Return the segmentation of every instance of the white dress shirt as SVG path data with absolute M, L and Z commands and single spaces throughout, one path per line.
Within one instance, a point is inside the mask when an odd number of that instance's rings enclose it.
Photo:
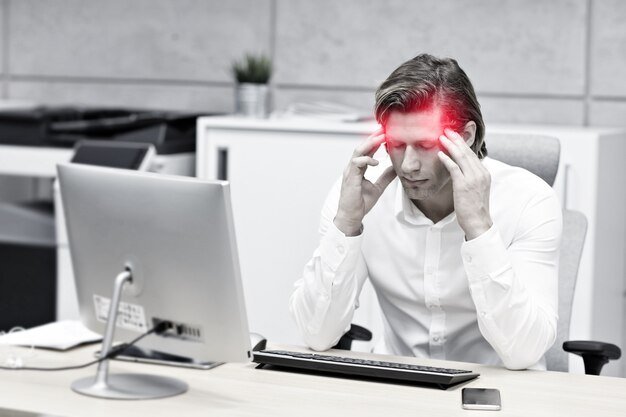
M 330 192 L 322 211 L 320 226 L 321 241 L 311 260 L 307 264 L 290 300 L 290 310 L 308 346 L 316 350 L 328 350 L 349 329 L 363 283 L 368 277 L 375 290 L 383 313 L 384 335 L 374 350 L 378 353 L 464 361 L 494 365 L 502 364 L 511 369 L 545 369 L 544 353 L 555 343 L 557 321 L 558 257 L 562 224 L 561 209 L 554 190 L 538 177 L 522 169 L 486 157 L 482 162 L 491 174 L 490 210 L 493 226 L 479 237 L 467 242 L 454 212 L 434 225 L 409 199 L 397 177 L 387 188 L 363 221 L 363 232 L 357 237 L 346 237 L 333 223 L 339 200 L 341 181 L 337 182 Z M 388 164 L 380 163 L 378 173 Z

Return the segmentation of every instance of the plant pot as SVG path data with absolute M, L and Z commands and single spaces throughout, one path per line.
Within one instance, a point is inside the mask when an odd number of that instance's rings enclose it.
M 246 117 L 257 118 L 267 118 L 269 114 L 269 92 L 267 84 L 241 83 L 236 86 L 235 98 L 236 114 Z

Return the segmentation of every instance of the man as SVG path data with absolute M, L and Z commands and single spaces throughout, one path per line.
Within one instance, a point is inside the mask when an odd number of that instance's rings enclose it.
M 376 92 L 375 114 L 381 128 L 356 148 L 340 182 L 331 191 L 323 208 L 320 226 L 321 242 L 296 285 L 289 307 L 307 344 L 313 349 L 324 350 L 332 347 L 349 328 L 363 283 L 368 277 L 376 292 L 383 313 L 384 332 L 375 352 L 503 365 L 510 369 L 545 368 L 544 354 L 554 342 L 556 336 L 558 257 L 562 223 L 561 210 L 554 191 L 545 182 L 527 171 L 487 158 L 482 115 L 471 82 L 454 59 L 439 59 L 424 53 L 404 63 L 391 74 Z M 392 165 L 385 167 L 372 157 L 383 143 Z M 377 169 L 377 179 L 370 181 L 364 177 Z

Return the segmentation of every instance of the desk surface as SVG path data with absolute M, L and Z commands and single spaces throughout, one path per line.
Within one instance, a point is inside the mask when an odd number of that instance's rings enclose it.
M 578 375 L 554 372 L 530 371 L 509 371 L 505 369 L 471 364 L 397 357 L 392 359 L 399 361 L 471 369 L 482 373 L 478 379 L 447 390 L 401 385 L 256 369 L 254 364 L 227 364 L 205 371 L 129 363 L 115 361 L 111 365 L 111 372 L 131 372 L 154 373 L 180 378 L 189 384 L 191 390 L 180 396 L 150 401 L 121 401 L 97 399 L 75 394 L 70 388 L 71 382 L 81 377 L 93 375 L 95 367 L 72 371 L 53 372 L 3 371 L 0 380 L 0 407 L 45 413 L 62 416 L 135 416 L 139 415 L 162 416 L 336 416 L 340 415 L 371 416 L 414 416 L 418 415 L 441 416 L 494 415 L 491 411 L 466 411 L 461 408 L 461 387 L 492 387 L 500 389 L 502 398 L 502 416 L 623 416 L 626 409 L 626 379 Z M 56 366 L 81 363 L 90 360 L 97 346 L 90 346 L 67 353 L 37 351 L 35 357 L 27 360 L 27 365 Z M 349 352 L 356 357 L 372 357 L 376 355 Z M 280 346 L 287 349 L 302 350 L 292 347 Z

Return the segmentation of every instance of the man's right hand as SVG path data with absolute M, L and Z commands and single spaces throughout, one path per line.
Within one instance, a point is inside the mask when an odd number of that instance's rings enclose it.
M 344 171 L 337 213 L 334 222 L 336 227 L 347 236 L 355 236 L 361 233 L 362 221 L 364 217 L 376 203 L 387 186 L 392 182 L 396 175 L 392 166 L 388 167 L 374 184 L 363 177 L 368 166 L 376 166 L 379 162 L 371 157 L 385 140 L 384 130 L 378 129 L 355 149 L 350 162 Z

